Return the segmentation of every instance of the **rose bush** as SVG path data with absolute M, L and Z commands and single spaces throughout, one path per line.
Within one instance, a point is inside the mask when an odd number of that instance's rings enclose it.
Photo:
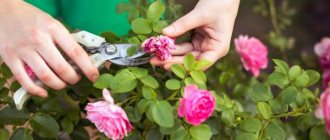
M 206 140 L 210 139 L 239 140 L 271 140 L 300 139 L 323 140 L 330 139 L 325 130 L 329 127 L 328 89 L 319 99 L 320 87 L 319 80 L 321 76 L 317 71 L 301 68 L 307 64 L 304 58 L 291 57 L 286 54 L 290 49 L 294 49 L 294 38 L 286 36 L 283 31 L 289 26 L 288 22 L 292 15 L 288 11 L 293 10 L 287 6 L 288 0 L 277 2 L 282 7 L 276 7 L 274 0 L 259 1 L 254 9 L 258 13 L 270 17 L 274 28 L 262 42 L 258 38 L 238 37 L 228 55 L 223 58 L 206 71 L 202 71 L 210 65 L 209 61 L 196 59 L 191 53 L 185 56 L 183 65 L 173 64 L 170 71 L 148 65 L 133 67 L 112 66 L 100 70 L 101 75 L 95 83 L 90 83 L 84 76 L 80 82 L 63 90 L 57 91 L 49 89 L 49 98 L 33 97 L 25 104 L 23 110 L 16 110 L 11 94 L 21 86 L 17 82 L 12 80 L 12 74 L 6 65 L 2 64 L 0 68 L 0 140 L 62 139 L 83 140 L 96 139 L 100 140 L 111 139 L 134 139 L 159 140 L 163 139 L 178 140 Z M 170 49 L 175 48 L 174 40 L 160 35 L 162 29 L 170 22 L 179 17 L 181 6 L 176 4 L 174 0 L 168 0 L 165 4 L 159 0 L 149 2 L 142 0 L 132 0 L 118 4 L 117 13 L 127 13 L 132 29 L 127 35 L 120 37 L 111 32 L 101 33 L 109 43 L 130 43 L 139 44 L 147 52 L 153 53 L 162 59 L 170 59 Z M 315 50 L 321 59 L 330 51 L 322 45 Z M 136 46 L 128 50 L 127 54 L 132 54 L 140 48 Z M 190 39 L 187 37 L 177 38 L 177 42 Z M 33 71 L 26 67 L 29 75 L 33 77 Z

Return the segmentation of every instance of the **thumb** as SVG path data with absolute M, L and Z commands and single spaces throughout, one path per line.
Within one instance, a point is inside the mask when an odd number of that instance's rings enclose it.
M 200 16 L 200 13 L 194 10 L 182 17 L 177 20 L 170 25 L 163 29 L 162 33 L 167 36 L 172 37 L 177 37 L 183 34 L 188 31 L 203 25 L 205 21 L 204 19 L 203 21 L 203 17 Z

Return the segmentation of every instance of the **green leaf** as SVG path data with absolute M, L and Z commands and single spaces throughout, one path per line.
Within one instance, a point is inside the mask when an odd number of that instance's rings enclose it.
M 152 116 L 155 122 L 162 127 L 173 127 L 174 125 L 174 117 L 172 107 L 168 101 L 160 101 L 156 102 L 152 107 Z
M 235 115 L 233 110 L 229 109 L 225 110 L 224 110 L 221 115 L 221 119 L 225 124 L 229 126 L 233 126 L 235 119 Z
M 171 135 L 175 131 L 183 126 L 181 126 L 181 121 L 180 121 L 177 119 L 176 119 L 173 127 L 167 128 L 163 127 L 159 127 L 161 133 L 165 135 Z
M 146 112 L 147 108 L 151 105 L 152 101 L 145 99 L 141 99 L 137 104 L 136 106 L 140 114 L 144 114 L 142 113 Z
M 309 129 L 311 127 L 317 125 L 318 121 L 318 120 L 315 116 L 313 112 L 308 112 L 310 113 L 306 113 L 305 115 L 300 116 L 297 120 L 297 126 L 300 130 L 305 131 Z
M 260 114 L 266 119 L 270 119 L 272 114 L 271 108 L 267 103 L 263 102 L 260 102 L 257 104 L 257 108 Z
M 0 90 L 3 88 L 6 83 L 6 79 L 0 78 Z
M 329 140 L 330 138 L 330 136 L 326 133 L 326 129 L 324 125 L 318 125 L 320 126 L 316 126 L 312 128 L 309 136 L 310 140 Z
M 171 69 L 173 73 L 177 76 L 182 79 L 184 79 L 186 75 L 186 71 L 184 67 L 178 64 L 173 64 L 175 65 L 172 65 Z
M 164 136 L 163 133 L 162 135 L 160 131 L 155 125 L 153 126 L 147 130 L 145 138 L 145 140 L 162 140 Z
M 143 35 L 138 35 L 138 37 L 141 41 L 142 42 L 143 42 L 149 38 Z
M 294 86 L 289 86 L 291 87 L 286 88 L 281 95 L 281 99 L 285 102 L 283 103 L 289 104 L 294 103 L 296 100 L 296 98 L 298 91 Z
M 158 21 L 154 23 L 153 26 L 153 31 L 157 33 L 162 33 L 163 28 L 164 28 L 169 25 L 168 24 L 166 21 Z
M 190 136 L 188 132 L 181 126 L 182 127 L 180 127 L 176 130 L 170 135 L 170 140 L 190 140 Z
M 257 102 L 264 101 L 268 101 L 272 99 L 273 97 L 273 95 L 272 95 L 270 87 L 263 84 L 258 83 L 258 84 L 253 85 L 252 89 L 249 93 L 251 94 L 249 94 L 252 99 Z
M 274 63 L 278 66 L 282 73 L 283 72 L 284 74 L 288 74 L 287 73 L 289 69 L 289 68 L 288 64 L 284 61 L 279 59 L 273 59 Z
M 266 136 L 267 136 L 275 140 L 285 140 L 286 138 L 286 133 L 281 126 L 278 125 L 274 123 L 273 123 L 269 125 L 268 125 L 265 130 L 265 132 Z
M 139 34 L 150 34 L 152 32 L 151 23 L 147 20 L 142 18 L 138 18 L 132 21 L 132 25 L 131 26 L 134 33 Z
M 8 97 L 9 91 L 9 89 L 5 87 L 1 89 L 0 92 L 0 99 L 6 97 Z
M 196 84 L 198 83 L 194 81 L 191 77 L 188 77 L 184 79 L 185 85 Z
M 142 89 L 143 97 L 147 99 L 157 99 L 157 94 L 151 87 L 144 85 Z
M 111 80 L 114 78 L 111 74 L 103 74 L 101 75 L 100 75 L 98 79 L 93 85 L 94 87 L 99 89 L 108 88 L 110 87 Z
M 190 72 L 191 77 L 195 80 L 193 81 L 195 81 L 199 84 L 202 84 L 206 83 L 207 78 L 206 77 L 205 73 L 202 71 L 198 70 L 194 70 Z
M 8 66 L 4 63 L 3 63 L 0 68 L 0 70 L 2 74 L 2 75 L 5 79 L 9 79 L 13 77 L 13 75 L 11 71 Z
M 139 39 L 136 37 L 132 37 L 128 39 L 128 43 L 139 45 L 141 43 Z
M 139 18 L 140 14 L 140 11 L 135 7 L 131 7 L 131 8 L 128 12 L 128 22 L 131 23 L 132 23 L 132 21 L 138 18 Z
M 0 140 L 8 140 L 10 135 L 8 130 L 6 129 L 0 129 Z
M 136 123 L 140 121 L 142 117 L 142 113 L 141 115 L 138 110 L 131 106 L 126 106 L 125 109 L 126 115 L 127 113 L 128 118 L 131 122 L 135 122 Z
M 128 69 L 124 69 L 114 76 L 110 83 L 110 88 L 111 88 L 113 93 L 123 93 L 131 91 L 136 88 L 137 82 L 136 78 L 133 73 L 131 73 Z
M 211 139 L 212 134 L 211 131 L 211 130 L 208 125 L 201 124 L 203 125 L 195 126 L 191 127 L 189 130 L 191 137 L 195 140 L 207 140 Z
M 155 21 L 159 20 L 165 11 L 165 6 L 162 2 L 161 0 L 156 0 L 158 1 L 153 2 L 149 7 L 147 11 L 147 19 Z
M 14 133 L 12 135 L 9 140 L 33 140 L 33 138 L 29 132 L 28 129 L 24 128 L 20 128 L 16 129 Z M 4 140 L 6 139 L 1 139 Z
M 60 130 L 60 128 L 56 120 L 51 116 L 47 114 L 38 113 L 33 116 L 30 122 L 30 125 L 37 134 L 42 137 L 47 138 L 56 138 Z
M 60 123 L 62 128 L 63 128 L 63 130 L 69 134 L 71 134 L 74 128 L 73 122 L 67 117 L 64 117 L 61 121 Z
M 309 77 L 306 72 L 303 72 L 301 75 L 297 76 L 296 80 L 295 81 L 295 85 L 298 87 L 307 87 L 309 82 Z
M 180 89 L 181 85 L 180 81 L 175 79 L 171 79 L 167 81 L 166 84 L 165 84 L 168 89 L 172 90 L 176 90 Z
M 78 126 L 75 127 L 73 132 L 70 134 L 71 139 L 74 140 L 90 140 L 89 134 L 88 133 L 83 127 L 78 125 Z
M 320 74 L 316 71 L 312 70 L 307 70 L 305 71 L 309 78 L 308 86 L 309 86 L 313 85 L 318 82 L 320 78 Z
M 0 110 L 0 120 L 1 124 L 8 125 L 23 125 L 30 117 L 29 112 L 26 110 L 25 109 L 21 110 L 17 110 L 16 108 L 7 106 Z
M 242 121 L 240 124 L 239 128 L 248 132 L 256 133 L 260 131 L 262 127 L 262 125 L 260 121 L 258 119 L 254 118 L 249 118 L 247 119 Z
M 235 138 L 235 140 L 258 140 L 258 136 L 255 134 L 243 132 L 244 133 L 238 133 L 238 134 Z
M 127 56 L 131 56 L 135 54 L 138 49 L 139 49 L 137 45 L 136 45 L 134 46 L 133 46 L 127 49 Z
M 115 33 L 111 32 L 105 32 L 101 33 L 101 36 L 105 38 L 106 42 L 111 43 L 117 43 L 120 39 Z
M 184 56 L 184 66 L 187 71 L 189 71 L 193 70 L 195 63 L 195 57 L 190 53 Z
M 271 106 L 272 112 L 277 113 L 275 114 L 280 114 L 284 113 L 288 111 L 288 105 L 284 103 L 283 102 L 276 99 L 269 101 L 269 105 Z
M 140 78 L 148 75 L 148 70 L 143 68 L 133 67 L 129 67 L 131 68 L 128 68 L 134 75 L 136 78 Z
M 221 106 L 222 106 L 226 103 L 224 103 L 224 99 L 222 99 L 219 95 L 214 92 L 212 92 L 210 93 L 214 96 L 216 104 L 215 109 L 216 111 L 221 112 L 222 111 Z
M 140 79 L 142 83 L 154 89 L 158 88 L 159 86 L 159 84 L 157 80 L 153 77 L 149 75 L 145 76 L 141 78 Z
M 202 59 L 202 60 L 197 61 L 195 65 L 194 70 L 204 70 L 210 66 L 211 64 L 211 62 L 207 60 Z
M 286 75 L 280 72 L 274 72 L 270 75 L 269 76 L 267 82 L 272 85 L 275 85 L 281 88 L 282 88 L 290 83 L 289 82 L 289 81 Z
M 301 66 L 296 65 L 292 67 L 291 67 L 289 71 L 289 79 L 293 81 L 294 80 L 295 80 L 297 76 L 301 74 L 302 70 L 300 67 Z

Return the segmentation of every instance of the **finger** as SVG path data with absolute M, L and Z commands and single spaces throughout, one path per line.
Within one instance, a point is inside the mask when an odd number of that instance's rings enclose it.
M 175 50 L 171 50 L 171 54 L 174 55 L 183 55 L 188 53 L 189 52 L 193 51 L 193 45 L 190 43 L 187 42 L 183 43 L 176 45 L 176 49 Z
M 47 97 L 47 91 L 36 84 L 35 84 L 25 71 L 24 64 L 22 61 L 17 58 L 11 58 L 10 61 L 7 61 L 6 58 L 4 58 L 5 62 L 9 62 L 7 64 L 16 79 L 25 90 L 32 95 L 43 97 Z
M 55 46 L 50 38 L 46 38 L 48 39 L 44 39 L 44 41 L 42 45 L 42 47 L 39 47 L 36 49 L 37 51 L 40 55 L 47 63 L 56 74 L 62 79 L 67 82 L 71 84 L 74 84 L 80 80 L 80 77 L 72 67 L 64 58 L 57 48 Z
M 162 60 L 158 57 L 156 56 L 155 56 L 150 59 L 150 63 L 155 66 L 160 66 L 165 64 L 167 62 Z
M 37 76 L 39 80 L 49 87 L 58 90 L 63 89 L 66 85 L 62 80 L 58 78 L 55 74 L 48 66 L 38 53 L 34 52 L 30 52 L 30 53 L 23 56 L 20 56 L 33 71 Z
M 167 27 L 163 29 L 163 34 L 172 37 L 177 37 L 192 29 L 202 26 L 207 22 L 203 19 L 203 18 L 200 12 L 199 12 L 195 10 L 192 11 L 186 15 L 180 18 L 176 21 Z
M 97 69 L 92 63 L 87 54 L 82 48 L 73 38 L 63 26 L 64 25 L 58 25 L 60 26 L 57 30 L 53 30 L 52 32 L 55 41 L 59 46 L 77 65 L 83 72 L 88 78 L 90 80 L 93 82 L 95 82 L 98 78 L 99 74 Z
M 217 41 L 212 41 L 208 43 L 208 47 L 211 48 L 213 48 L 213 50 L 211 49 L 208 51 L 203 52 L 200 56 L 199 59 L 202 59 L 207 60 L 211 63 L 210 67 L 213 64 L 222 57 L 226 55 L 228 53 L 229 49 L 229 45 L 224 44 L 216 42 Z M 205 44 L 204 44 L 202 45 L 207 45 Z

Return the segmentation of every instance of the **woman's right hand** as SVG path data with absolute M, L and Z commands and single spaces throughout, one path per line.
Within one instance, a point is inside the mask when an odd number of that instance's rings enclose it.
M 47 91 L 34 83 L 25 71 L 24 64 L 30 66 L 38 78 L 42 82 L 49 87 L 55 89 L 63 89 L 66 85 L 66 83 L 73 84 L 79 81 L 80 77 L 69 63 L 63 57 L 58 48 L 67 54 L 91 81 L 96 81 L 99 75 L 97 68 L 91 63 L 87 54 L 77 42 L 75 42 L 71 35 L 62 24 L 50 16 L 29 4 L 21 0 L 0 0 L 0 54 L 3 60 L 8 66 L 19 83 L 30 93 L 37 96 L 46 97 L 47 95 Z

